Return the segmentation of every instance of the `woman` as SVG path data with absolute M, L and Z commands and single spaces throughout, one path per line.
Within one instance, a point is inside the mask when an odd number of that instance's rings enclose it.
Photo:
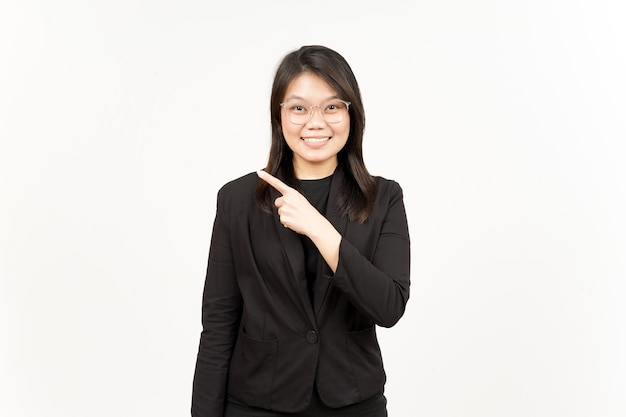
M 392 327 L 403 315 L 409 295 L 409 237 L 402 192 L 397 182 L 369 175 L 362 158 L 362 142 L 365 119 L 359 88 L 349 64 L 336 52 L 323 46 L 305 46 L 286 55 L 277 69 L 271 93 L 272 143 L 266 168 L 226 184 L 219 190 L 202 305 L 202 331 L 194 379 L 192 407 L 193 417 L 296 416 L 387 417 L 384 393 L 385 374 L 375 326 Z

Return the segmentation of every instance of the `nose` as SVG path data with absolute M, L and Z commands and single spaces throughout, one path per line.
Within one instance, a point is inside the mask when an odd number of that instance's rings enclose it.
M 311 110 L 310 108 L 311 114 L 309 120 L 306 124 L 318 124 L 322 125 L 327 123 L 323 117 L 322 111 L 322 107 L 318 105 L 315 106 L 311 106 Z

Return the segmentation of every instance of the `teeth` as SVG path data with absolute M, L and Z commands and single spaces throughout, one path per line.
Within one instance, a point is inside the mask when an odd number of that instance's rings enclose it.
M 326 137 L 322 138 L 303 138 L 304 141 L 307 142 L 317 143 L 326 141 L 330 139 L 329 137 Z

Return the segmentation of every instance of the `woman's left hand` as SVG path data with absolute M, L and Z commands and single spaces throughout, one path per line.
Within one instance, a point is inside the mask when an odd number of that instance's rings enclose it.
M 337 269 L 339 256 L 339 249 L 342 237 L 329 221 L 314 208 L 303 195 L 296 190 L 288 186 L 278 179 L 265 171 L 256 171 L 259 177 L 282 194 L 282 196 L 276 199 L 274 203 L 277 208 L 281 224 L 297 233 L 308 236 L 316 246 L 323 258 L 334 273 Z
M 310 230 L 324 218 L 309 202 L 302 194 L 295 189 L 287 185 L 277 178 L 262 170 L 257 172 L 259 177 L 283 195 L 273 202 L 277 208 L 281 224 L 299 234 L 308 235 Z

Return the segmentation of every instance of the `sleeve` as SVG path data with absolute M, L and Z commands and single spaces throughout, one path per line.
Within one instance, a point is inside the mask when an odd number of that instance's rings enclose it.
M 399 184 L 392 182 L 386 210 L 371 260 L 361 254 L 358 248 L 345 238 L 340 242 L 338 267 L 334 275 L 329 277 L 334 285 L 340 289 L 357 309 L 370 318 L 379 326 L 388 327 L 394 326 L 404 313 L 409 296 L 410 280 L 410 240 L 402 190 Z
M 191 413 L 192 417 L 223 417 L 228 374 L 231 356 L 241 315 L 242 301 L 237 283 L 230 241 L 230 233 L 225 210 L 218 192 L 218 200 L 209 253 L 208 263 L 202 302 L 202 328 L 193 383 Z

